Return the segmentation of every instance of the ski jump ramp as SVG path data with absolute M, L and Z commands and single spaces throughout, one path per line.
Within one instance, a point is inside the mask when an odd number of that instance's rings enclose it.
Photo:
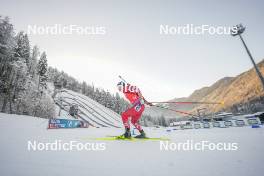
M 70 106 L 74 104 L 78 104 L 79 110 L 77 117 L 82 120 L 88 123 L 92 126 L 97 127 L 108 127 L 121 128 L 122 124 L 121 118 L 120 115 L 108 108 L 107 108 L 99 103 L 84 95 L 65 89 L 63 89 L 59 92 L 58 92 L 54 98 L 54 100 L 58 108 L 56 109 L 61 109 L 61 113 L 60 117 L 66 116 L 68 116 L 63 118 L 69 118 L 69 116 L 71 117 L 68 112 L 69 112 Z

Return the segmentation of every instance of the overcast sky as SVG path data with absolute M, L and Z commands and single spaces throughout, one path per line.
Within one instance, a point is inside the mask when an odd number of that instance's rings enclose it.
M 65 71 L 79 80 L 95 85 L 115 93 L 118 74 L 139 87 L 147 99 L 155 101 L 187 96 L 196 89 L 210 85 L 219 79 L 226 76 L 235 76 L 252 67 L 251 63 L 238 37 L 233 37 L 229 35 L 211 35 L 207 33 L 200 35 L 187 35 L 183 34 L 169 35 L 160 34 L 160 25 L 177 26 L 185 26 L 190 23 L 196 26 L 204 25 L 229 27 L 242 22 L 247 28 L 243 35 L 257 63 L 264 58 L 264 51 L 263 46 L 264 36 L 263 32 L 264 26 L 264 5 L 263 1 L 251 0 L 232 1 L 228 0 L 205 1 L 201 0 L 183 1 L 170 1 L 166 0 L 154 1 L 133 1 L 123 0 L 117 1 L 105 0 L 85 1 L 75 0 L 71 1 L 48 0 L 42 1 L 0 0 L 0 13 L 4 16 L 9 16 L 16 31 L 23 30 L 27 32 L 29 26 L 53 26 L 57 24 L 64 26 L 75 25 L 93 27 L 103 27 L 106 35 L 97 35 L 59 34 L 55 35 L 47 34 L 29 34 L 31 44 L 38 45 L 41 51 L 46 51 L 49 65 Z

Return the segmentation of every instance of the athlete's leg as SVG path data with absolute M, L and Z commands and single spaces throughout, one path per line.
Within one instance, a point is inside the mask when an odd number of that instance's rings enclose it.
M 121 114 L 122 119 L 124 126 L 126 129 L 130 129 L 129 118 L 129 117 L 133 117 L 135 115 L 136 111 L 135 112 L 134 108 L 129 108 L 131 109 L 128 109 L 124 112 Z
M 125 128 L 125 133 L 121 136 L 124 136 L 126 138 L 131 138 L 130 126 L 129 121 L 129 117 L 133 117 L 134 116 L 136 111 L 133 109 L 135 108 L 131 108 L 127 110 L 121 114 L 123 123 Z
M 145 107 L 143 106 L 145 105 L 142 105 L 139 111 L 136 111 L 134 108 L 134 113 L 132 114 L 134 114 L 131 118 L 131 122 L 135 127 L 138 131 L 142 131 L 142 128 L 140 124 L 138 123 L 139 119 L 140 119 Z

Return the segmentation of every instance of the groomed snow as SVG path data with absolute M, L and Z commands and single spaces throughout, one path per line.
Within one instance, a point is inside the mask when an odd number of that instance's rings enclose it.
M 122 126 L 122 124 L 120 115 L 111 110 L 107 108 L 95 101 L 84 95 L 65 89 L 63 89 L 62 92 L 56 94 L 55 101 L 58 103 L 56 107 L 57 107 L 57 112 L 59 112 L 59 109 L 58 104 L 62 104 L 61 105 L 64 109 L 61 110 L 61 115 L 58 117 L 63 118 L 74 118 L 69 115 L 69 109 L 72 104 L 77 104 L 79 108 L 78 117 L 79 118 L 86 121 L 95 126 L 103 127 L 118 127 L 118 128 Z
M 123 133 L 122 129 L 112 128 L 63 129 L 47 130 L 47 120 L 27 116 L 9 115 L 0 113 L 0 138 L 1 144 L 0 171 L 2 176 L 40 176 L 48 176 L 59 175 L 68 176 L 79 175 L 91 176 L 95 175 L 102 176 L 123 176 L 148 175 L 152 176 L 159 175 L 175 175 L 182 176 L 186 175 L 205 176 L 231 175 L 234 176 L 258 176 L 263 175 L 263 165 L 264 161 L 263 146 L 264 128 L 253 129 L 249 127 L 237 127 L 222 129 L 218 128 L 208 129 L 179 130 L 168 132 L 164 129 L 144 128 L 148 135 L 152 137 L 166 137 L 171 139 L 170 143 L 184 142 L 191 140 L 198 142 L 204 140 L 212 142 L 234 142 L 238 143 L 238 151 L 160 151 L 160 141 L 97 141 L 92 138 L 103 137 L 110 135 L 117 135 Z M 56 140 L 67 142 L 74 140 L 82 143 L 105 143 L 106 150 L 102 151 L 28 151 L 28 140 L 42 142 L 53 142 Z

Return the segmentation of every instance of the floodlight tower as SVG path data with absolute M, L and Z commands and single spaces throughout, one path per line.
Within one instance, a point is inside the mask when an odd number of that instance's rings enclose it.
M 241 34 L 245 31 L 245 27 L 241 24 L 236 25 L 231 31 L 231 35 L 233 36 L 237 36 L 237 34 L 240 38 L 249 56 L 252 63 L 259 78 L 262 84 L 263 89 L 264 91 L 264 79 L 255 62 L 245 42 L 243 39 L 242 35 Z

